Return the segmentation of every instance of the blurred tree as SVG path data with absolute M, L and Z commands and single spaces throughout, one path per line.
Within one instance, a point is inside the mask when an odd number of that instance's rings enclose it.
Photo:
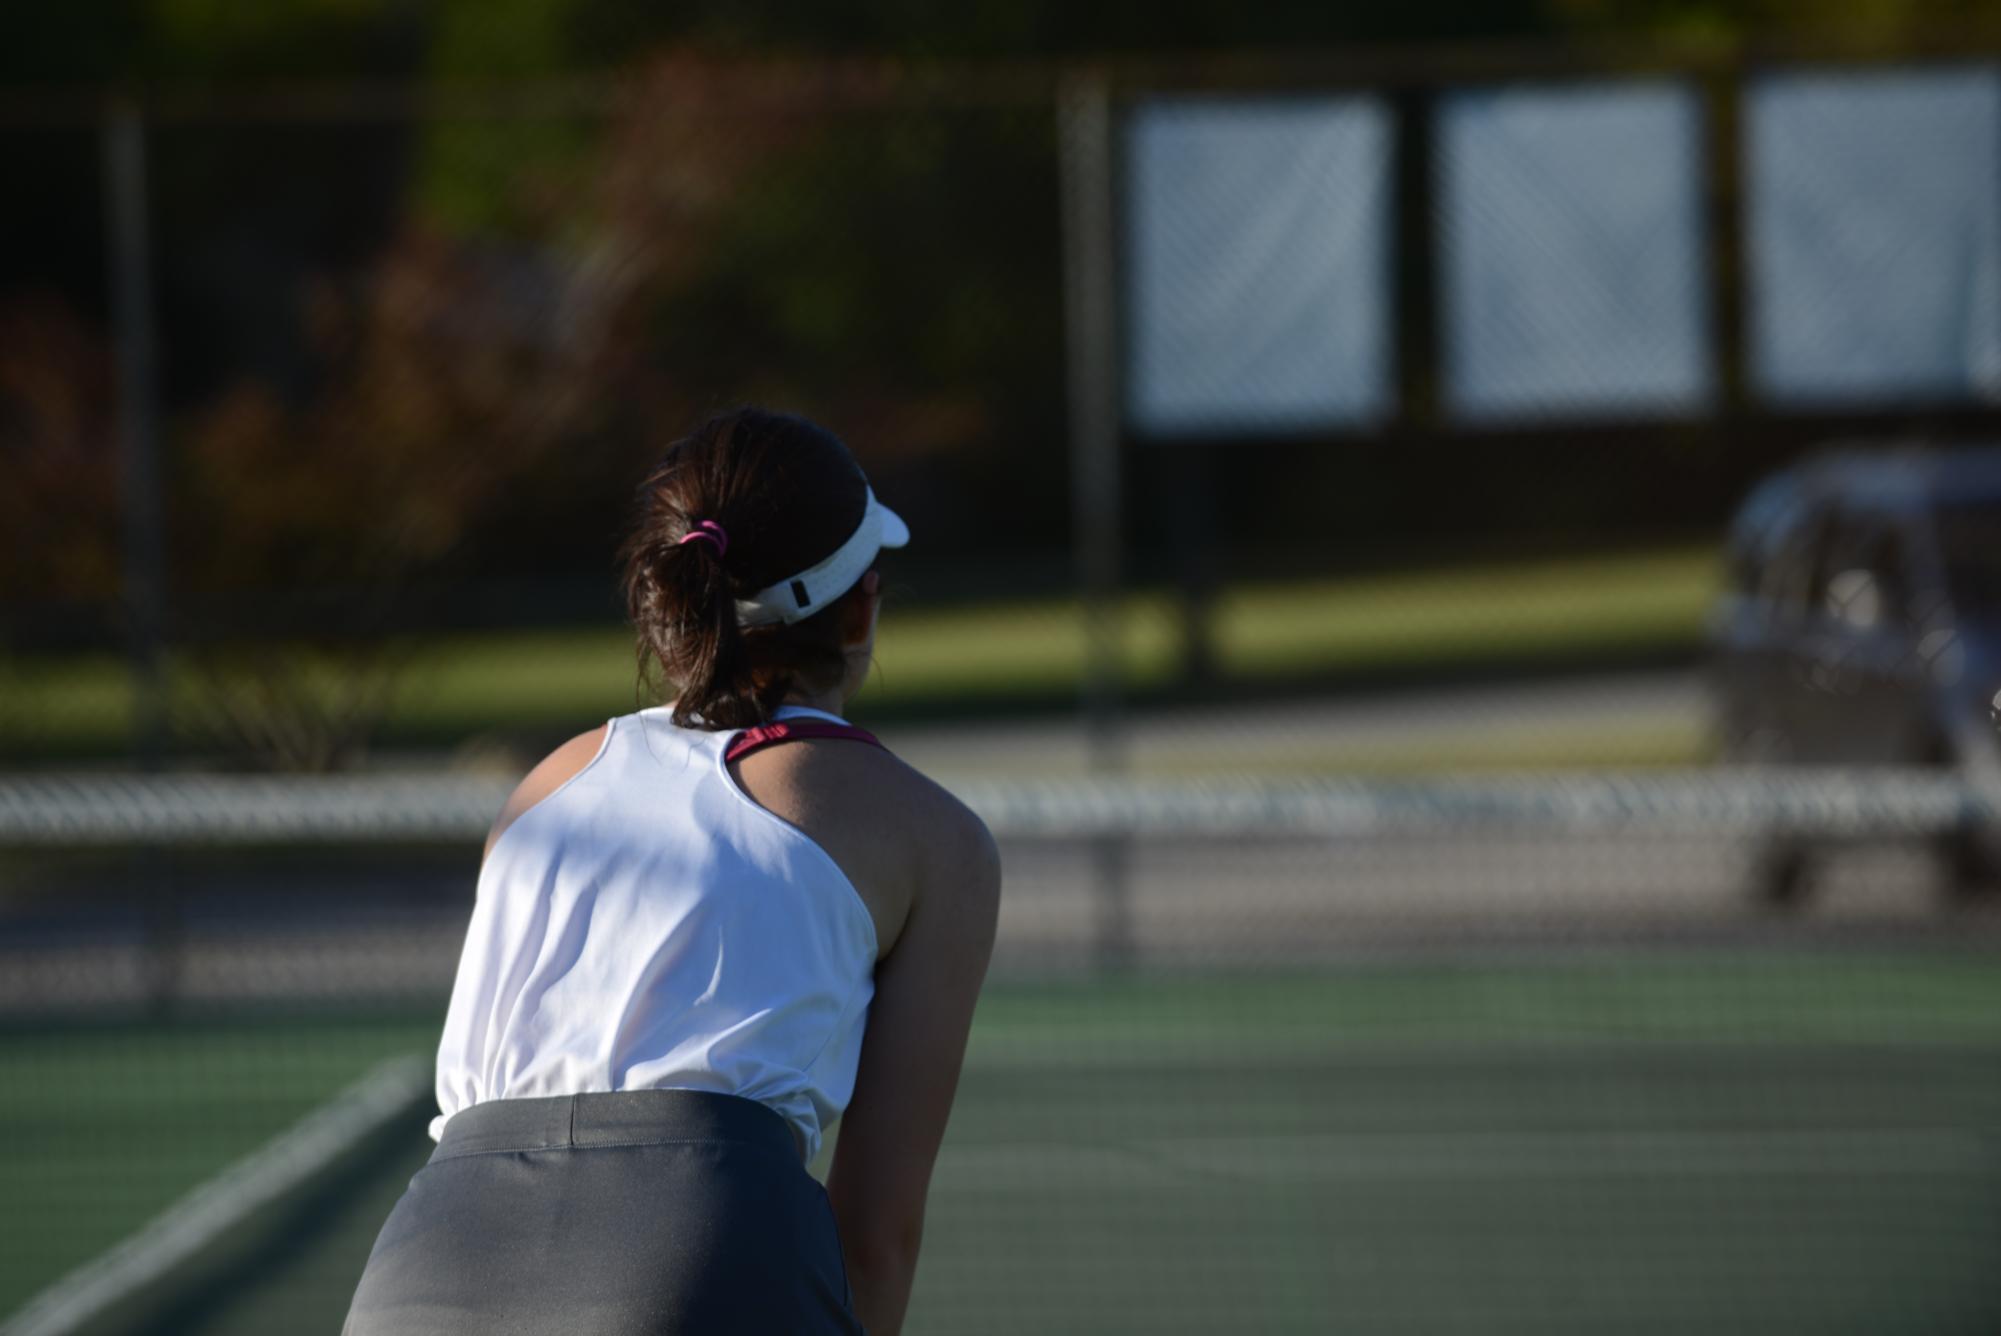
M 176 725 L 195 748 L 281 768 L 326 769 L 354 761 L 388 707 L 412 629 L 435 622 L 447 609 L 472 548 L 534 547 L 535 533 L 510 529 L 510 502 L 532 498 L 528 524 L 548 524 L 545 507 L 579 475 L 618 479 L 619 500 L 592 517 L 609 541 L 621 517 L 623 494 L 658 438 L 653 422 L 685 423 L 699 404 L 687 381 L 652 357 L 644 335 L 652 305 L 695 273 L 736 186 L 799 127 L 780 120 L 724 138 L 689 111 L 716 98 L 715 73 L 698 61 L 665 61 L 636 86 L 634 111 L 609 128 L 586 163 L 547 180 L 531 167 L 514 175 L 508 208 L 516 235 L 460 235 L 413 215 L 374 264 L 317 279 L 306 303 L 316 374 L 308 392 L 287 396 L 262 376 L 248 375 L 187 418 L 176 439 L 175 560 L 185 672 Z
M 218 0 L 68 0 L 60 5 L 0 5 L 0 90 L 11 90 L 29 115 L 48 110 L 36 101 L 76 90 L 215 87 L 284 79 L 399 78 L 418 74 L 431 39 L 423 7 L 398 0 L 293 0 L 282 5 L 233 4 Z M 34 190 L 13 190 L 0 218 L 0 293 L 33 287 L 61 292 L 92 320 L 101 312 L 104 257 L 97 230 L 99 169 L 94 131 L 64 130 L 58 123 L 10 130 L 3 144 L 13 179 L 34 181 Z M 329 162 L 311 162 L 294 155 L 286 164 L 293 177 L 317 177 L 325 184 L 322 205 L 359 194 Z
M 937 532 L 936 551 L 949 552 L 1001 529 L 1016 549 L 1061 544 L 1062 508 L 1048 503 L 1063 487 L 1060 289 L 1051 121 L 1046 109 L 963 112 L 909 106 L 826 117 L 765 115 L 757 125 L 790 128 L 787 142 L 771 145 L 724 211 L 700 260 L 648 295 L 644 344 L 650 361 L 699 386 L 774 399 L 819 416 L 843 430 L 887 487 L 921 491 Z M 741 99 L 745 79 L 798 83 L 802 71 L 741 69 L 717 89 Z M 741 114 L 712 121 L 700 135 L 749 133 Z M 955 488 L 927 488 L 925 480 L 948 468 L 957 474 Z M 659 159 L 631 144 L 632 166 Z
M 623 65 L 633 52 L 654 44 L 692 42 L 725 54 L 834 53 L 923 58 L 980 60 L 1199 49 L 1296 46 L 1350 42 L 1466 40 L 1543 31 L 1547 21 L 1539 0 L 1355 0 L 1337 6 L 1305 0 L 1252 0 L 1222 7 L 1209 0 L 1111 0 L 1091 5 L 1064 4 L 1051 0 L 975 0 L 943 6 L 916 0 L 694 0 L 669 7 L 638 0 L 505 0 L 503 23 L 486 21 L 492 7 L 475 0 L 447 0 L 433 68 L 458 74 L 492 71 L 551 73 Z
M 180 123 L 155 134 L 155 205 L 173 442 L 175 582 L 193 666 L 183 723 L 191 733 L 263 763 L 324 767 L 352 758 L 382 713 L 398 670 L 399 633 L 437 611 L 463 572 L 603 571 L 627 484 L 665 436 L 723 400 L 762 398 L 821 416 L 852 438 L 871 470 L 933 519 L 936 551 L 974 557 L 1007 544 L 1011 582 L 1022 548 L 1060 549 L 1064 480 L 1060 293 L 1050 110 L 903 109 L 874 98 L 911 66 L 1116 53 L 1479 39 L 1540 33 L 1821 34 L 1890 41 L 1995 16 L 1970 0 L 1360 0 L 1341 7 L 1295 0 L 1111 0 L 1096 6 L 978 0 L 943 8 L 902 0 L 695 0 L 668 8 L 636 0 L 328 0 L 248 8 L 215 0 L 133 0 L 0 13 L 0 84 L 208 85 L 381 76 L 442 84 L 618 71 L 625 104 L 609 122 L 527 108 L 518 116 L 365 117 L 355 124 Z M 0 224 L 0 445 L 15 476 L 0 597 L 108 597 L 115 576 L 114 493 L 101 413 L 109 393 L 100 346 L 102 249 L 93 134 L 12 129 L 9 158 L 38 181 Z M 1349 461 L 1301 449 L 1295 501 L 1320 523 Z M 97 518 L 63 532 L 49 522 L 67 494 Z M 1357 524 L 1385 509 L 1357 491 Z
M 1744 0 L 1546 0 L 1550 21 L 1564 31 L 1616 35 L 1652 32 L 1691 37 L 1743 40 L 1795 38 L 1890 46 L 1944 36 L 1969 38 L 1981 33 L 2001 33 L 2001 9 L 1989 0 Z
M 0 302 L 0 611 L 0 756 L 7 755 L 45 726 L 9 679 L 31 632 L 44 641 L 53 633 L 87 642 L 108 632 L 102 613 L 115 607 L 119 588 L 119 511 L 110 390 L 111 370 L 104 349 L 65 302 L 43 293 Z
M 104 604 L 118 592 L 118 504 L 109 360 L 104 347 L 66 304 L 50 294 L 18 298 L 0 307 L 0 478 L 0 603 L 16 607 L 31 603 Z
M 542 458 L 590 430 L 597 340 L 563 321 L 591 321 L 560 273 L 521 270 L 518 261 L 413 228 L 358 282 L 320 285 L 311 304 L 313 339 L 324 361 L 317 390 L 294 406 L 254 379 L 240 383 L 186 425 L 177 441 L 176 563 L 184 676 L 175 725 L 186 743 L 248 761 L 294 769 L 327 769 L 355 760 L 387 710 L 412 629 L 450 598 L 466 544 L 503 491 Z

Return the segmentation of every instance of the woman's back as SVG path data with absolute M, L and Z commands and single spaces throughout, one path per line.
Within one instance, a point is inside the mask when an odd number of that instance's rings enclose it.
M 928 1189 L 995 932 L 1000 870 L 991 835 L 963 804 L 836 721 L 869 672 L 880 593 L 879 552 L 906 544 L 908 527 L 879 502 L 839 438 L 801 419 L 746 408 L 714 417 L 671 446 L 643 485 L 624 555 L 627 605 L 642 655 L 676 691 L 672 706 L 620 718 L 559 748 L 527 777 L 496 821 L 439 1056 L 440 1146 L 385 1222 L 351 1306 L 348 1336 L 530 1332 L 809 1332 L 895 1336 L 911 1289 Z M 843 1121 L 824 1192 L 802 1164 L 836 1116 Z M 775 726 L 796 736 L 741 756 L 730 742 L 802 715 L 830 722 Z
M 789 1118 L 809 1159 L 852 1091 L 878 947 L 874 918 L 847 875 L 819 842 L 743 793 L 725 751 L 738 732 L 680 728 L 657 708 L 611 721 L 589 761 L 504 827 L 488 855 L 440 1049 L 436 1135 L 453 1113 L 487 1100 L 628 1089 L 706 1089 L 758 1100 Z M 828 717 L 789 706 L 778 718 Z

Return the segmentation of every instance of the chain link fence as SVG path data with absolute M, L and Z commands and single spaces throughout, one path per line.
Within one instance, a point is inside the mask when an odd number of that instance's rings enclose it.
M 856 718 L 989 817 L 1008 875 L 996 965 L 938 1179 L 911 1331 L 1985 1331 L 1998 1323 L 1994 905 L 1991 549 L 1975 469 L 1927 482 L 1944 445 L 1990 432 L 2001 302 L 1994 61 L 1864 69 L 1671 58 L 923 70 L 859 63 L 730 61 L 678 50 L 609 82 L 418 93 L 378 87 L 5 107 L 0 145 L 43 171 L 0 291 L 0 1130 L 0 1332 L 334 1330 L 376 1227 L 426 1151 L 427 1065 L 469 907 L 478 837 L 504 793 L 547 746 L 641 701 L 609 574 L 628 489 L 660 446 L 709 409 L 744 400 L 797 409 L 835 426 L 912 529 Z M 1809 469 L 1726 526 L 1751 483 L 1831 437 L 1925 433 L 1929 447 L 1851 492 Z M 1869 570 L 1872 532 L 1892 522 L 1915 561 Z M 1923 526 L 1942 485 L 1955 507 L 1940 547 Z M 1914 497 L 1886 521 L 1860 499 Z

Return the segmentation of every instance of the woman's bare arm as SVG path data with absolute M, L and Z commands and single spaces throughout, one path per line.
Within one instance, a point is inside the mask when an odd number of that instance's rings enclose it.
M 856 1313 L 872 1336 L 898 1336 L 915 1274 L 929 1182 L 955 1092 L 977 995 L 991 955 L 1000 889 L 1000 866 L 993 839 L 976 817 L 954 804 L 953 820 L 928 854 L 908 918 L 894 947 L 879 965 L 854 1094 L 841 1127 L 828 1185 L 846 1254 Z

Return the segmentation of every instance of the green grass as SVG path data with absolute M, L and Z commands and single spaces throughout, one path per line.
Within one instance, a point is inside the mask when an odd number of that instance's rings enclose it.
M 1707 546 L 1588 560 L 1525 562 L 1362 579 L 1233 586 L 1217 602 L 1215 632 L 1224 672 L 1245 683 L 1409 668 L 1430 671 L 1465 663 L 1515 663 L 1695 647 L 1717 581 L 1716 554 Z M 509 731 L 574 727 L 636 707 L 635 659 L 623 628 L 598 628 L 443 636 L 416 645 L 393 693 L 383 740 L 431 745 Z M 876 673 L 855 706 L 861 714 L 960 706 L 971 712 L 1022 701 L 1061 701 L 1076 690 L 1087 658 L 1084 616 L 1073 599 L 1051 599 L 955 608 L 888 608 L 880 632 Z M 122 666 L 113 655 L 14 663 L 3 679 L 11 703 L 0 720 L 30 754 L 58 757 L 116 754 L 130 733 L 132 708 Z M 1125 681 L 1135 690 L 1161 689 L 1179 669 L 1180 631 L 1174 599 L 1161 592 L 1131 594 L 1121 608 Z
M 1696 643 L 1720 574 L 1716 553 L 1702 547 L 1589 561 L 1518 563 L 1348 581 L 1245 587 L 1222 600 L 1218 637 L 1225 670 L 1255 676 L 1408 663 L 1565 655 Z
M 1347 967 L 1313 972 L 995 983 L 982 1002 L 948 1141 L 933 1188 L 925 1257 L 908 1330 L 918 1332 L 1759 1332 L 1987 1331 L 2001 1326 L 1990 1261 L 2000 1248 L 2001 972 L 1976 951 L 1813 952 L 1745 948 Z M 10 1094 L 5 1129 L 83 1119 L 98 1136 L 42 1139 L 43 1175 L 73 1181 L 108 1134 L 152 1127 L 158 1139 L 141 1153 L 190 1174 L 222 1148 L 197 1129 L 267 1087 L 305 1097 L 369 1055 L 429 1045 L 422 1022 L 272 1030 L 255 1046 L 228 1029 L 139 1030 L 59 1056 L 68 1040 L 18 1038 L 0 1057 L 28 1056 L 36 1095 Z M 404 1146 L 329 1206 L 301 1244 L 180 1317 L 191 1332 L 334 1331 L 377 1226 L 425 1149 L 416 1125 Z M 136 1226 L 159 1192 L 137 1193 L 128 1174 L 100 1173 L 96 1196 L 3 1201 L 8 1238 L 59 1233 L 83 1209 Z M 246 1145 L 284 1120 L 271 1109 L 233 1134 Z M 130 1071 L 151 1083 L 146 1095 L 104 1104 Z M 200 1156 L 169 1148 L 175 1137 L 202 1143 Z

